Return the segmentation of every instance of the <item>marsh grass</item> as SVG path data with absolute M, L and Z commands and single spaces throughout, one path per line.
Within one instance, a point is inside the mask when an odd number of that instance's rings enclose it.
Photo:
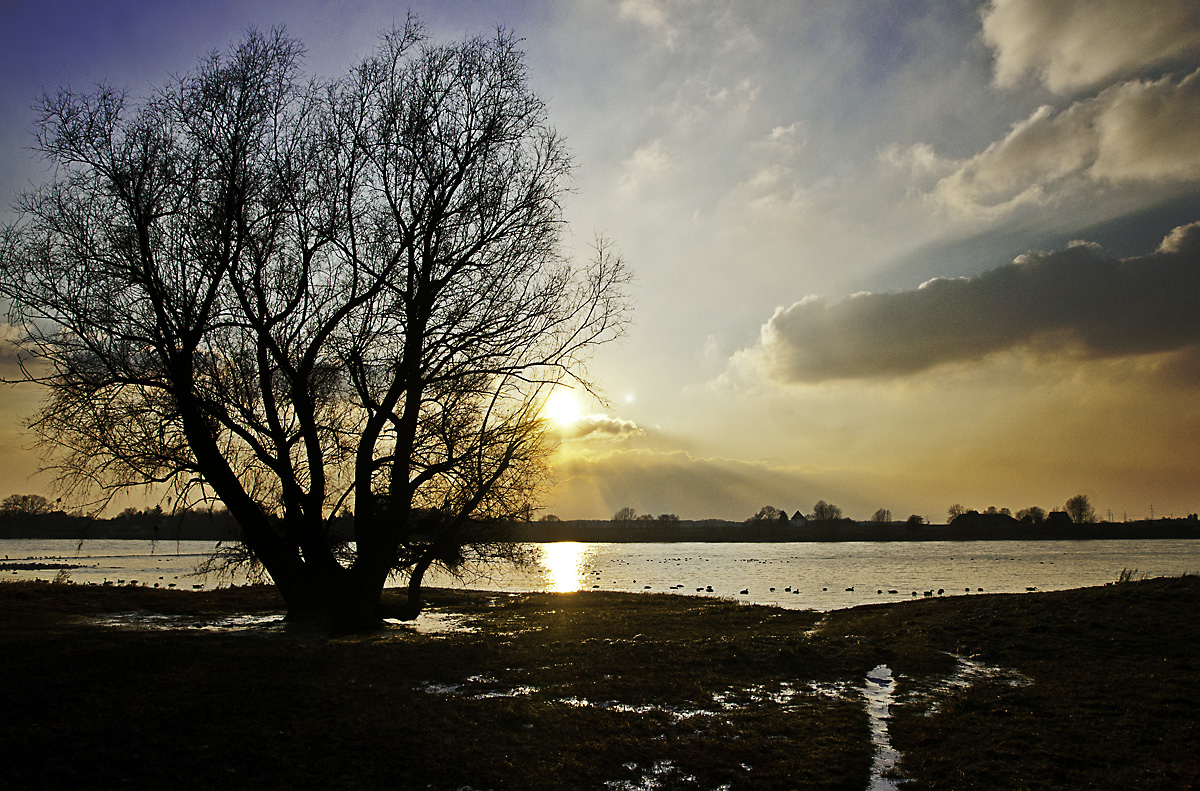
M 602 789 L 607 788 L 864 789 L 874 753 L 860 689 L 869 669 L 887 663 L 898 680 L 890 736 L 912 788 L 1188 788 L 1195 781 L 1200 733 L 1195 652 L 1200 582 L 1191 577 L 1054 593 L 960 597 L 864 607 L 824 614 L 740 605 L 716 599 L 606 593 L 508 595 L 433 591 L 430 603 L 461 615 L 471 630 L 431 635 L 400 626 L 372 635 L 334 637 L 309 629 L 272 628 L 222 632 L 115 628 L 97 625 L 104 614 L 138 611 L 198 618 L 281 611 L 282 604 L 267 586 L 191 592 L 18 583 L 0 584 L 0 670 L 6 680 L 2 740 L 8 754 L 2 783 L 14 788 L 117 787 L 238 788 Z M 959 687 L 944 687 L 962 665 L 958 656 L 1006 670 Z
M 1137 573 L 1137 569 L 1133 569 L 1123 568 L 1118 577 L 1116 584 L 1125 584 L 1134 581 L 1134 577 Z

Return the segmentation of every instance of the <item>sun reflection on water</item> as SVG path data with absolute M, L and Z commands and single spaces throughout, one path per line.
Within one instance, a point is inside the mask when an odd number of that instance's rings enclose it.
M 540 562 L 549 574 L 550 590 L 554 592 L 577 592 L 583 587 L 583 564 L 588 552 L 588 544 L 576 542 L 557 542 L 542 545 Z

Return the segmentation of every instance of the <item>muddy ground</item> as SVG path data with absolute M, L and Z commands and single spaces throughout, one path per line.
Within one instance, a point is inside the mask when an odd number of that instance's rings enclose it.
M 511 595 L 432 592 L 436 618 L 366 636 L 341 637 L 280 623 L 281 603 L 269 587 L 193 592 L 38 583 L 0 583 L 1 788 L 359 789 L 864 789 L 870 786 L 921 789 L 1200 789 L 1200 577 L 1188 576 L 1061 592 L 938 598 L 821 613 L 776 609 L 696 597 L 599 593 Z

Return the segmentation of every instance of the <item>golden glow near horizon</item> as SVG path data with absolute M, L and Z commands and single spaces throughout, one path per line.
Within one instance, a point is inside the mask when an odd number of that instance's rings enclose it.
M 567 593 L 579 591 L 583 584 L 583 562 L 587 552 L 587 544 L 575 542 L 557 542 L 543 545 L 541 549 L 542 555 L 540 562 L 549 573 L 550 591 Z
M 543 415 L 563 430 L 572 427 L 584 414 L 578 397 L 572 389 L 557 388 L 549 396 L 543 408 Z

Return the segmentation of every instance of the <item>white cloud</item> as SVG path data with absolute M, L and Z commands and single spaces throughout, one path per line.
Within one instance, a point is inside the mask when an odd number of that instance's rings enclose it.
M 572 425 L 561 430 L 564 439 L 571 440 L 589 440 L 598 439 L 619 440 L 642 435 L 646 432 L 633 421 L 600 414 L 594 414 L 580 417 Z
M 958 163 L 938 156 L 933 147 L 925 143 L 917 143 L 905 148 L 894 144 L 883 149 L 879 154 L 879 160 L 898 169 L 908 171 L 913 178 L 921 180 L 931 176 L 938 177 L 944 176 L 956 169 Z
M 1200 176 L 1200 71 L 1196 71 L 1176 84 L 1167 78 L 1152 82 L 1129 82 L 1105 91 L 1097 100 L 1101 107 L 1096 116 L 1097 156 L 1090 169 L 1092 178 L 1116 181 L 1131 179 L 1193 179 Z
M 994 0 L 983 12 L 983 38 L 995 51 L 995 79 L 1000 86 L 1013 87 L 1028 73 L 1033 73 L 1050 89 L 1059 93 L 1089 87 L 1138 72 L 1142 69 L 1200 49 L 1200 13 L 1194 0 L 1071 0 L 1052 2 L 1045 0 Z
M 654 35 L 666 51 L 675 54 L 694 50 L 721 55 L 751 51 L 758 48 L 759 40 L 749 28 L 740 21 L 738 11 L 720 0 L 621 0 L 617 10 L 621 18 L 632 20 Z
M 627 191 L 635 191 L 661 178 L 671 169 L 671 158 L 662 140 L 657 139 L 638 148 L 623 164 L 623 171 L 619 181 L 621 189 Z
M 657 0 L 622 0 L 618 11 L 622 17 L 632 19 L 649 29 L 662 36 L 664 45 L 669 49 L 674 49 L 678 32 L 669 24 L 666 11 L 662 3 Z
M 774 126 L 768 135 L 759 143 L 770 149 L 776 149 L 790 155 L 804 147 L 808 141 L 802 122 L 798 121 L 785 126 L 781 125 Z
M 1026 203 L 1041 203 L 1096 185 L 1160 181 L 1179 183 L 1200 178 L 1200 146 L 1196 142 L 1196 129 L 1200 127 L 1200 70 L 1178 81 L 1166 76 L 1156 81 L 1130 81 L 1110 87 L 1094 97 L 1074 103 L 1059 114 L 1046 105 L 1012 127 L 1008 135 L 971 158 L 958 162 L 955 170 L 938 181 L 931 194 L 942 206 L 971 215 L 998 216 Z M 946 164 L 925 146 L 914 146 L 906 152 L 885 152 L 885 161 L 912 169 L 933 170 Z

